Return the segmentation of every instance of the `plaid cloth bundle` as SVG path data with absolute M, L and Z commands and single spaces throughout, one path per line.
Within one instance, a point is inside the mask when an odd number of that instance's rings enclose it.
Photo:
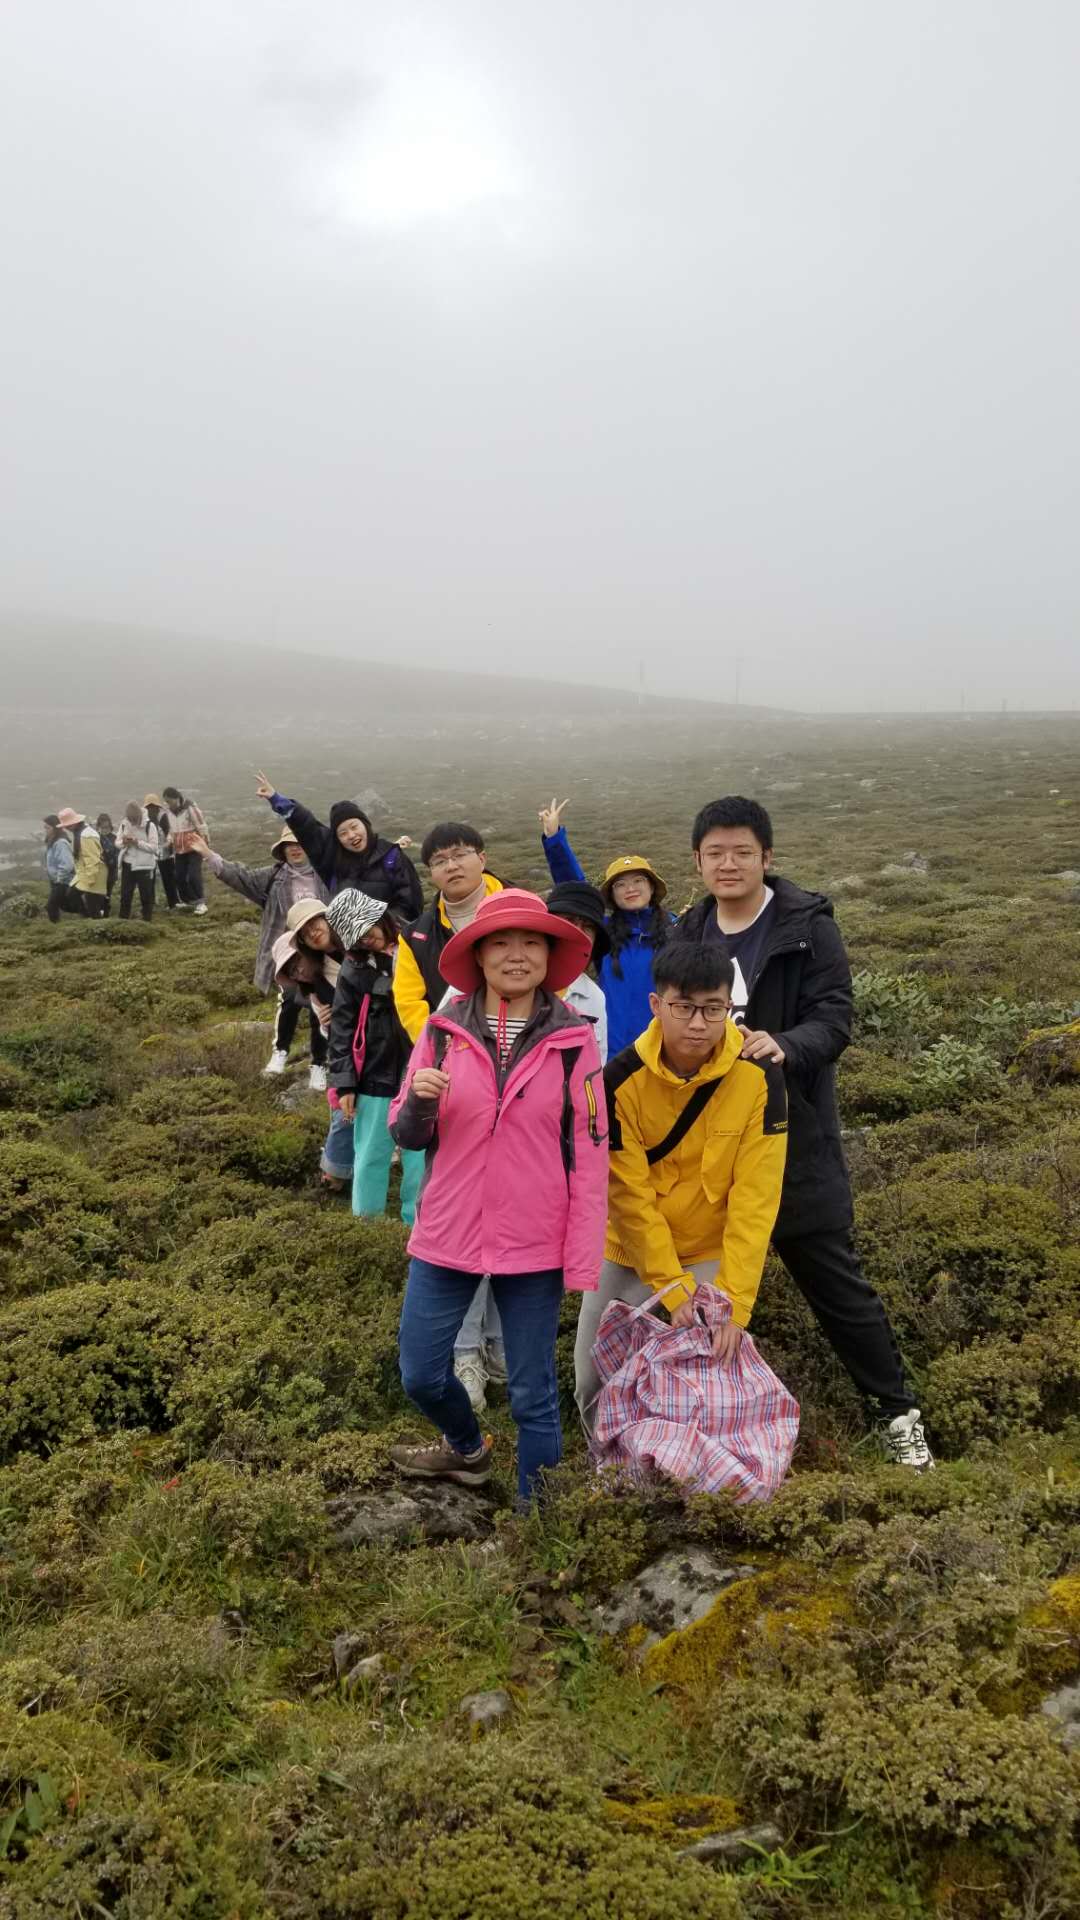
M 799 1406 L 745 1334 L 734 1362 L 724 1365 L 712 1357 L 712 1334 L 731 1317 L 730 1301 L 713 1287 L 700 1284 L 694 1297 L 698 1315 L 692 1328 L 676 1329 L 653 1314 L 654 1297 L 634 1309 L 616 1299 L 605 1310 L 591 1355 L 602 1382 L 591 1452 L 597 1465 L 622 1465 L 641 1478 L 658 1471 L 699 1492 L 728 1491 L 738 1503 L 769 1499 L 788 1472 L 798 1430 Z

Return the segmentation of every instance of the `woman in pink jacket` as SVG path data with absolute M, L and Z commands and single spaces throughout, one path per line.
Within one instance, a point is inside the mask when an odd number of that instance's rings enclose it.
M 411 1259 L 400 1329 L 401 1374 L 406 1393 L 441 1431 L 437 1445 L 393 1448 L 393 1463 L 405 1474 L 478 1485 L 490 1474 L 490 1448 L 453 1366 L 454 1341 L 481 1276 L 489 1276 L 503 1326 L 511 1409 L 517 1426 L 519 1494 L 524 1503 L 535 1496 L 538 1475 L 562 1457 L 554 1348 L 563 1290 L 594 1290 L 602 1260 L 607 1201 L 606 1112 L 598 1050 L 591 1026 L 556 997 L 588 964 L 588 938 L 528 892 L 507 888 L 484 901 L 471 924 L 449 941 L 439 962 L 443 977 L 462 994 L 430 1017 L 414 1048 L 401 1092 L 390 1108 L 390 1129 L 401 1148 L 427 1149 L 428 1162 L 409 1245 Z

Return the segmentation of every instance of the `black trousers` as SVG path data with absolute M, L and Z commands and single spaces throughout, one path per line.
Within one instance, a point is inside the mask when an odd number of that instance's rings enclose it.
M 122 920 L 130 918 L 132 903 L 136 890 L 139 896 L 141 916 L 144 921 L 149 921 L 152 917 L 154 903 L 155 877 L 154 869 L 144 870 L 133 870 L 129 864 L 122 864 L 120 876 L 120 895 L 119 916 Z
M 279 991 L 273 1043 L 275 1049 L 288 1053 L 294 1037 L 305 1002 L 302 996 L 290 989 L 283 988 Z M 310 1051 L 312 1064 L 325 1065 L 328 1049 L 328 1040 L 313 1008 L 308 1006 L 310 1029 Z
M 50 882 L 50 890 L 46 906 L 46 912 L 50 922 L 57 923 L 62 913 L 83 914 L 82 896 L 66 882 Z
M 179 897 L 177 885 L 175 857 L 171 855 L 159 862 L 159 871 L 167 906 L 171 910 L 178 905 Z
M 180 901 L 191 906 L 203 901 L 203 884 L 202 875 L 203 859 L 201 854 L 194 852 L 184 852 L 175 856 L 176 882 Z
M 894 1335 L 883 1302 L 862 1273 L 850 1228 L 817 1233 L 776 1238 L 773 1246 L 813 1312 L 826 1338 L 865 1399 L 877 1402 L 882 1414 L 891 1419 L 914 1404 Z
M 108 904 L 107 895 L 103 893 L 95 893 L 79 890 L 75 896 L 80 900 L 82 913 L 87 917 L 94 918 L 105 917 Z

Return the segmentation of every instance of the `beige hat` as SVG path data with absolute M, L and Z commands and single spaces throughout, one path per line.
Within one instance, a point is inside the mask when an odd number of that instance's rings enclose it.
M 314 897 L 296 901 L 287 912 L 285 926 L 288 933 L 297 933 L 307 924 L 316 917 L 326 917 L 326 902 Z
M 271 853 L 273 858 L 283 861 L 285 857 L 284 850 L 287 845 L 298 845 L 297 837 L 286 824 L 271 847 Z
M 144 796 L 143 807 L 146 808 L 152 805 L 156 806 L 160 808 L 163 804 L 160 797 L 154 793 L 149 793 Z

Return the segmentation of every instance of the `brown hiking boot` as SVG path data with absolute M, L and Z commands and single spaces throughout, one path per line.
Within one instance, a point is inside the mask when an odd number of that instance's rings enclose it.
M 492 1442 L 489 1436 L 474 1455 L 463 1455 L 454 1450 L 444 1438 L 433 1444 L 425 1446 L 398 1445 L 390 1449 L 390 1460 L 397 1470 L 410 1477 L 451 1480 L 467 1486 L 481 1486 L 488 1478 L 491 1471 Z

